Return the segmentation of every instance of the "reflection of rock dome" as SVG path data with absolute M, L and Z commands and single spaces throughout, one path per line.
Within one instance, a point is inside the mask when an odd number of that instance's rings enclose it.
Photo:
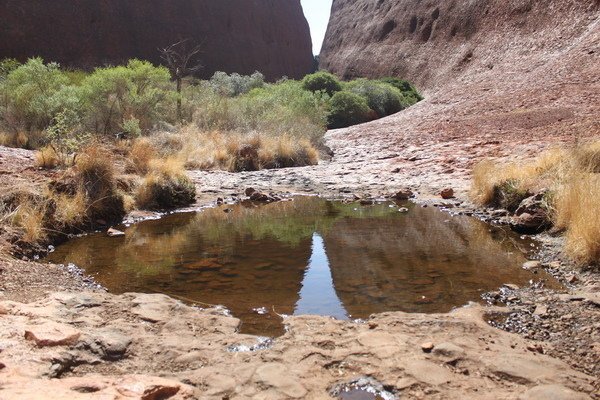
M 482 289 L 491 290 L 514 280 L 527 281 L 530 274 L 517 268 L 525 258 L 520 254 L 510 254 L 510 244 L 492 240 L 488 226 L 472 218 L 451 217 L 434 209 L 414 207 L 406 218 L 373 220 L 357 219 L 345 219 L 337 221 L 334 226 L 324 237 L 325 245 L 336 290 L 346 309 L 354 317 L 365 317 L 372 313 L 396 310 L 415 312 L 441 312 L 478 299 Z

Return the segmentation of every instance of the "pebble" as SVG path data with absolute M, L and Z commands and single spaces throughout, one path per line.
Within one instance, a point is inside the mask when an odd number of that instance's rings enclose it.
M 428 353 L 430 353 L 434 348 L 435 347 L 433 343 L 431 342 L 426 342 L 422 344 L 421 343 L 421 348 L 423 352 Z

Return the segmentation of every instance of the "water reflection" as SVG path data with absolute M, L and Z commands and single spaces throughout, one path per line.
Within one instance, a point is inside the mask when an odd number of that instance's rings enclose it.
M 366 207 L 314 198 L 298 198 L 292 201 L 262 206 L 247 203 L 229 207 L 233 212 L 225 213 L 221 207 L 196 213 L 175 214 L 159 220 L 143 222 L 126 229 L 125 237 L 112 238 L 99 234 L 75 239 L 59 247 L 47 260 L 54 262 L 74 262 L 115 293 L 131 291 L 161 292 L 194 302 L 224 305 L 243 321 L 243 332 L 270 335 L 281 334 L 282 328 L 278 314 L 311 313 L 339 317 L 363 318 L 374 312 L 398 310 L 420 312 L 443 312 L 472 300 L 478 300 L 481 292 L 494 289 L 506 282 L 521 284 L 539 277 L 518 267 L 525 259 L 523 252 L 530 244 L 499 228 L 494 228 L 472 218 L 453 217 L 434 209 L 409 206 L 409 214 L 398 213 L 398 205 L 389 203 Z
M 298 315 L 305 314 L 322 314 L 324 309 L 328 310 L 327 315 L 342 319 L 348 318 L 347 312 L 340 300 L 334 287 L 329 264 L 325 250 L 323 239 L 319 234 L 315 233 L 313 236 L 312 253 L 310 261 L 302 283 L 302 288 L 300 292 L 300 297 L 295 307 L 294 314 Z

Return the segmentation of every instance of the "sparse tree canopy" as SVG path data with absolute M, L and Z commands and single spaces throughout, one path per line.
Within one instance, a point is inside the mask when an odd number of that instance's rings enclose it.
M 166 65 L 177 85 L 177 94 L 181 94 L 183 78 L 192 75 L 202 69 L 203 67 L 199 60 L 202 46 L 200 44 L 196 45 L 192 45 L 189 39 L 185 39 L 158 50 L 161 52 L 161 58 L 165 61 Z M 179 97 L 177 101 L 177 118 L 181 121 L 181 98 Z

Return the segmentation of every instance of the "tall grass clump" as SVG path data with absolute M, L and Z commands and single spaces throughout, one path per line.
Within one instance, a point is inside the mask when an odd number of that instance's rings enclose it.
M 600 141 L 584 142 L 570 148 L 548 150 L 532 161 L 500 163 L 488 160 L 480 163 L 474 168 L 471 195 L 474 201 L 481 205 L 507 208 L 512 212 L 524 198 L 543 190 L 547 191 L 545 197 L 549 215 L 554 226 L 559 230 L 564 230 L 566 239 L 565 250 L 570 257 L 582 265 L 600 262 L 600 204 L 597 200 L 600 195 Z
M 191 180 L 187 177 L 183 164 L 180 160 L 173 158 L 169 159 L 156 159 L 151 162 L 149 166 L 149 171 L 136 191 L 135 198 L 137 206 L 144 209 L 153 210 L 163 210 L 186 206 L 195 202 L 196 191 L 195 186 Z
M 186 144 L 180 154 L 187 168 L 194 169 L 221 169 L 233 172 L 312 165 L 318 163 L 320 153 L 308 138 L 299 138 L 286 134 L 278 136 L 254 133 L 250 134 L 218 131 L 204 132 L 193 126 L 189 126 L 183 131 L 182 135 Z

